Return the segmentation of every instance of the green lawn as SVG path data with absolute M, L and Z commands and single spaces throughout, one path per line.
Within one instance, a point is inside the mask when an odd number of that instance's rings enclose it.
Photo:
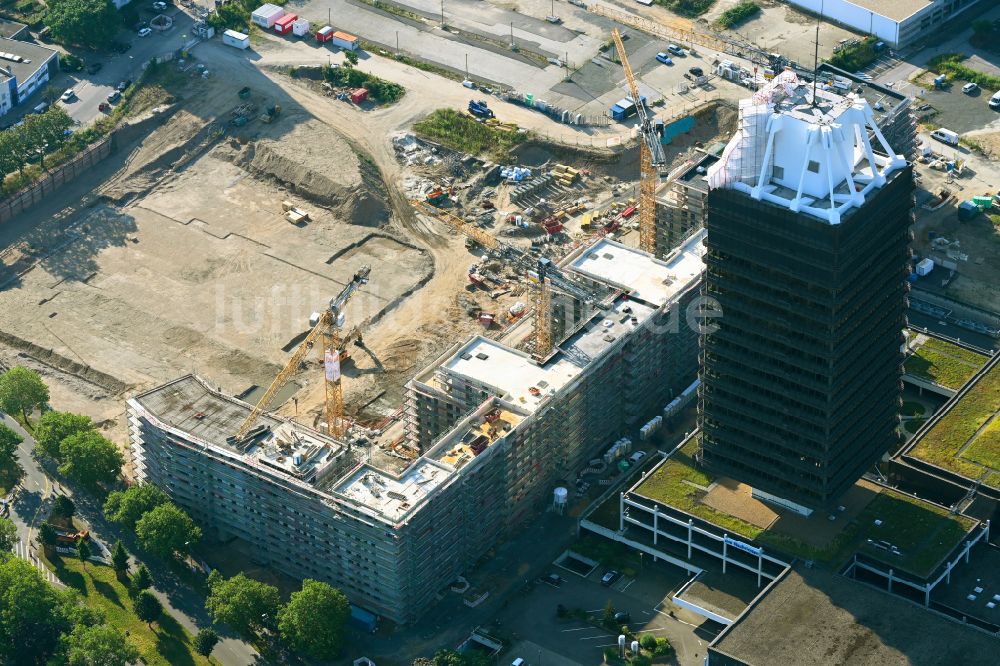
M 209 665 L 208 661 L 193 651 L 191 635 L 171 616 L 165 614 L 158 623 L 154 623 L 152 630 L 135 616 L 130 598 L 125 587 L 118 580 L 113 570 L 109 567 L 88 563 L 85 571 L 80 561 L 68 558 L 55 558 L 54 563 L 58 578 L 69 586 L 79 591 L 87 605 L 104 613 L 108 623 L 122 631 L 128 631 L 132 640 L 140 652 L 146 665 L 175 666 Z
M 985 484 L 1000 488 L 1000 475 L 996 474 L 1000 469 L 1000 436 L 997 431 L 997 427 L 992 425 L 960 456 L 959 452 L 989 419 L 1000 410 L 1000 365 L 979 380 L 911 450 L 910 455 L 972 479 L 983 478 Z
M 965 517 L 949 515 L 948 511 L 895 492 L 884 490 L 825 548 L 816 548 L 788 535 L 766 530 L 700 503 L 698 486 L 707 487 L 714 479 L 694 467 L 693 455 L 699 443 L 693 440 L 648 477 L 637 489 L 638 494 L 681 510 L 710 522 L 722 528 L 794 556 L 818 561 L 838 569 L 855 552 L 865 552 L 919 575 L 925 575 L 956 546 L 977 521 Z M 888 541 L 901 550 L 902 556 L 894 556 L 867 546 L 867 539 Z M 883 523 L 875 526 L 875 519 Z
M 942 386 L 955 390 L 961 388 L 987 361 L 988 357 L 934 338 L 927 338 L 905 362 L 905 371 L 913 376 L 932 381 Z
M 435 111 L 414 125 L 413 130 L 417 135 L 440 143 L 455 150 L 475 155 L 486 154 L 498 160 L 507 159 L 512 148 L 527 139 L 527 134 L 519 131 L 510 131 L 488 126 L 454 109 L 444 108 Z
M 913 418 L 907 420 L 902 423 L 902 426 L 905 432 L 911 435 L 917 432 L 927 420 L 923 418 Z
M 900 413 L 904 416 L 923 416 L 926 410 L 923 404 L 916 402 L 908 401 L 904 402 Z

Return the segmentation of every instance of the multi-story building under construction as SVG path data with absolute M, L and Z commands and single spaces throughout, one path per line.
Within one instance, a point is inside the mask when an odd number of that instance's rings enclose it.
M 687 310 L 702 286 L 704 233 L 694 235 L 665 261 L 605 239 L 577 251 L 562 262 L 562 273 L 603 296 L 572 317 L 564 315 L 568 330 L 545 360 L 517 349 L 518 343 L 530 335 L 531 323 L 525 319 L 498 341 L 477 335 L 452 349 L 409 383 L 405 414 L 408 436 L 420 455 L 394 468 L 374 463 L 366 448 L 338 441 L 294 423 L 264 414 L 259 434 L 237 445 L 231 437 L 249 413 L 250 406 L 214 390 L 191 375 L 128 399 L 130 439 L 137 479 L 160 486 L 219 538 L 235 536 L 254 542 L 256 557 L 285 574 L 328 581 L 344 590 L 353 602 L 398 622 L 411 622 L 432 604 L 436 595 L 465 572 L 504 535 L 547 504 L 556 485 L 569 484 L 597 453 L 659 410 L 696 377 L 699 336 Z M 575 309 L 572 299 L 554 300 Z

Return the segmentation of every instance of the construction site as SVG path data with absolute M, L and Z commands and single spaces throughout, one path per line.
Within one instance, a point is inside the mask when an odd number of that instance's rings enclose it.
M 550 3 L 532 3 L 534 45 L 518 25 L 519 52 L 489 57 L 519 63 L 497 77 L 517 74 L 561 106 L 549 105 L 501 80 L 493 87 L 406 63 L 374 42 L 358 68 L 406 90 L 395 102 L 381 102 L 328 79 L 346 57 L 303 41 L 263 36 L 252 54 L 205 40 L 185 60 L 165 62 L 145 84 L 149 92 L 115 132 L 113 156 L 0 228 L 0 365 L 28 365 L 43 374 L 57 409 L 88 414 L 126 451 L 128 480 L 158 484 L 197 519 L 213 542 L 241 536 L 253 524 L 262 564 L 289 577 L 323 579 L 345 590 L 352 602 L 396 623 L 413 623 L 448 590 L 475 608 L 492 590 L 472 575 L 482 558 L 539 513 L 589 501 L 641 459 L 635 445 L 697 398 L 708 172 L 739 125 L 738 101 L 766 81 L 756 68 L 780 62 L 758 47 L 694 33 L 690 20 L 654 23 L 608 8 L 566 17 L 569 28 L 542 19 Z M 825 90 L 869 100 L 879 127 L 897 151 L 954 181 L 963 177 L 940 151 L 921 151 L 909 96 L 829 67 L 816 72 Z M 421 128 L 444 109 L 499 138 L 504 149 L 465 150 Z M 689 37 L 683 63 L 705 65 L 707 77 L 658 66 L 653 57 L 678 35 Z M 611 100 L 648 99 L 621 123 L 604 116 Z M 559 41 L 592 60 L 570 71 L 554 44 Z M 940 241 L 928 251 L 960 262 L 961 248 Z M 560 64 L 541 65 L 531 52 L 545 44 Z M 825 26 L 830 41 L 845 31 Z

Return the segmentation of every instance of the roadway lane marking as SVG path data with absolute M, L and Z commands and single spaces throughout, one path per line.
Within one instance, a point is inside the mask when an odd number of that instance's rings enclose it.
M 620 589 L 620 591 L 624 593 L 635 581 L 637 579 L 631 579 L 627 584 Z
M 593 627 L 581 627 L 583 628 L 579 628 L 560 630 L 563 632 L 572 632 L 593 629 Z
M 610 638 L 614 637 L 611 635 L 599 635 L 595 636 L 582 638 L 578 639 L 582 641 L 589 640 L 593 640 Z

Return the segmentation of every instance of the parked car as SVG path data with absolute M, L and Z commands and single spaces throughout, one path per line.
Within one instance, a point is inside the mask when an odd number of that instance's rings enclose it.
M 120 92 L 124 92 L 133 82 L 129 79 L 121 82 L 117 85 L 116 89 Z
M 626 611 L 620 611 L 615 613 L 614 617 L 614 621 L 618 624 L 628 624 L 631 620 L 630 614 Z
M 554 587 L 559 587 L 565 581 L 562 577 L 554 573 L 550 573 L 545 576 L 542 581 Z
M 131 49 L 132 45 L 130 42 L 116 42 L 112 48 L 118 53 L 122 54 L 126 52 Z
M 115 90 L 107 95 L 107 100 L 110 104 L 116 102 L 121 99 L 121 92 Z
M 979 85 L 973 82 L 969 82 L 962 87 L 962 93 L 969 95 L 973 94 L 979 90 Z
M 41 102 L 33 108 L 32 112 L 36 114 L 43 114 L 49 110 L 50 106 L 49 102 Z
M 143 28 L 139 30 L 137 34 L 141 38 L 146 37 L 150 35 L 152 31 L 151 29 L 147 27 L 148 28 Z
M 156 1 L 158 2 L 153 2 L 152 7 L 154 11 L 164 11 L 168 5 L 166 3 L 161 1 Z
M 72 89 L 67 89 L 60 97 L 61 102 L 68 102 L 76 97 L 75 91 Z
M 636 451 L 629 457 L 629 461 L 634 464 L 638 463 L 646 456 L 646 452 L 642 451 Z
M 684 56 L 685 54 L 682 48 L 674 44 L 668 44 L 667 51 L 672 54 L 678 56 Z
M 98 62 L 94 62 L 87 66 L 87 70 L 88 74 L 95 74 L 99 72 L 103 67 L 102 63 Z
M 687 71 L 692 75 L 696 77 L 700 77 L 704 75 L 703 69 L 699 67 L 692 67 Z
M 670 65 L 674 64 L 672 60 L 668 54 L 663 52 L 661 52 L 656 54 L 656 60 L 663 64 Z
M 605 573 L 601 580 L 601 584 L 605 586 L 610 586 L 615 582 L 621 577 L 621 573 L 615 570 L 610 570 Z

